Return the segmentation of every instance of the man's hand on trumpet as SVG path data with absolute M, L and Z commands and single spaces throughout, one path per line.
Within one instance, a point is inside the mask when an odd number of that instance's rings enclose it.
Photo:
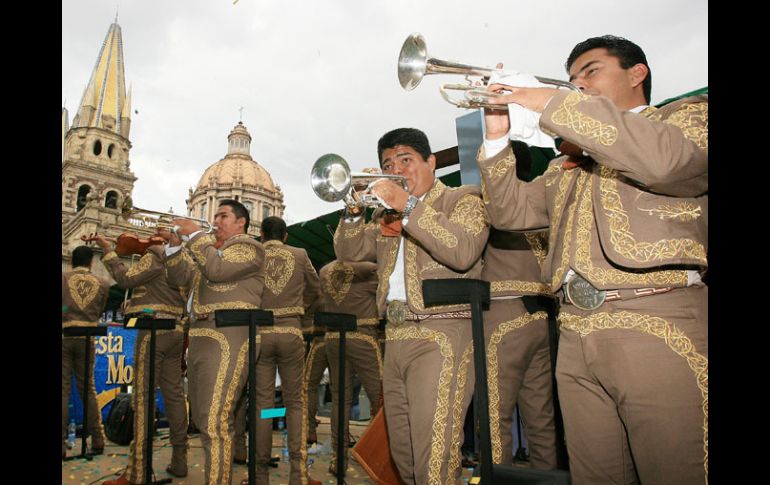
M 381 179 L 372 183 L 370 189 L 371 193 L 377 196 L 383 201 L 387 208 L 391 208 L 399 212 L 403 211 L 410 194 L 404 190 L 402 186 L 389 179 Z
M 176 218 L 178 219 L 173 219 L 172 223 L 178 227 L 177 234 L 182 235 L 188 235 L 201 230 L 201 226 L 192 220 L 184 218 Z
M 182 242 L 178 235 L 167 228 L 158 228 L 155 235 L 164 239 L 171 247 L 175 247 L 181 245 Z

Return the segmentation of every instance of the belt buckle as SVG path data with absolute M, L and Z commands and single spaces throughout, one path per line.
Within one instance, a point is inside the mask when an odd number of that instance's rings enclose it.
M 565 292 L 568 301 L 578 308 L 587 311 L 594 310 L 603 304 L 606 298 L 606 291 L 597 289 L 589 282 L 580 275 L 575 275 L 566 285 Z
M 401 326 L 406 320 L 407 307 L 405 303 L 398 300 L 393 301 L 389 302 L 386 311 L 386 317 L 388 324 L 392 325 L 395 327 Z

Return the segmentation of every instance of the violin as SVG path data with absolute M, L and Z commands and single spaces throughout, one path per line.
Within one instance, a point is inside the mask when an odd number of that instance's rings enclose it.
M 166 240 L 159 236 L 152 236 L 148 238 L 141 238 L 135 234 L 129 233 L 122 233 L 117 239 L 101 236 L 107 240 L 115 243 L 115 251 L 119 256 L 143 255 L 149 247 L 154 245 L 165 244 Z M 88 236 L 81 236 L 81 241 L 90 242 L 96 240 L 99 235 L 96 232 Z

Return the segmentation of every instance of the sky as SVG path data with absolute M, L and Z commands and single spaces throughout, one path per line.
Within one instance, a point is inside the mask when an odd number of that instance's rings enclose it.
M 309 186 L 312 163 L 328 152 L 345 157 L 354 172 L 377 165 L 376 142 L 383 133 L 399 127 L 416 127 L 426 132 L 434 152 L 457 145 L 455 119 L 470 112 L 453 106 L 442 100 L 438 88 L 441 83 L 462 82 L 462 76 L 428 75 L 414 91 L 403 91 L 397 80 L 397 58 L 404 40 L 414 31 L 424 35 L 430 57 L 487 67 L 502 61 L 507 69 L 544 77 L 567 79 L 563 64 L 574 45 L 592 36 L 611 34 L 630 39 L 644 49 L 653 75 L 652 104 L 708 85 L 708 8 L 706 0 L 649 0 L 634 3 L 615 0 L 474 0 L 322 0 L 294 2 L 272 0 L 68 0 L 62 4 L 62 102 L 73 119 L 108 29 L 117 14 L 122 31 L 126 81 L 132 88 L 132 109 L 130 167 L 137 178 L 132 196 L 136 207 L 186 214 L 186 199 L 205 169 L 227 154 L 227 134 L 241 120 L 251 134 L 251 157 L 267 169 L 284 194 L 285 218 L 289 224 L 305 221 L 341 208 L 343 204 L 320 201 Z M 456 167 L 439 170 L 440 176 Z

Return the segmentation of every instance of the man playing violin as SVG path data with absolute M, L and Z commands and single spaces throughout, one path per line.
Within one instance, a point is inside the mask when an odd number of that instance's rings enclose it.
M 132 296 L 123 311 L 126 317 L 135 317 L 177 320 L 175 330 L 156 330 L 155 373 L 156 381 L 160 388 L 169 424 L 169 441 L 173 447 L 171 461 L 165 470 L 174 476 L 183 477 L 187 475 L 187 410 L 181 365 L 185 327 L 185 303 L 190 281 L 181 286 L 171 285 L 166 274 L 165 262 L 166 256 L 162 245 L 157 244 L 135 249 L 144 252 L 138 261 L 129 268 L 121 261 L 111 242 L 103 236 L 95 235 L 94 240 L 104 253 L 102 261 L 120 288 L 133 289 Z M 150 330 L 138 330 L 134 349 L 135 383 L 133 396 L 134 422 L 134 436 L 129 448 L 129 458 L 125 473 L 117 479 L 104 482 L 105 485 L 122 485 L 136 483 L 143 483 L 146 457 L 153 450 L 145 450 L 146 399 L 153 399 L 155 395 L 147 396 L 147 382 L 148 375 Z M 166 230 L 164 236 L 178 245 L 180 240 Z
M 473 392 L 473 370 L 469 305 L 425 307 L 421 284 L 424 279 L 459 278 L 479 278 L 481 271 L 481 255 L 488 237 L 488 218 L 478 189 L 473 186 L 447 188 L 435 175 L 436 157 L 432 154 L 426 134 L 416 129 L 400 128 L 385 134 L 378 142 L 379 161 L 384 173 L 404 176 L 408 190 L 391 180 L 378 181 L 370 190 L 394 211 L 376 210 L 371 222 L 367 224 L 364 217 L 342 217 L 334 238 L 335 253 L 340 261 L 377 261 L 379 282 L 377 293 L 378 315 L 387 317 L 383 386 L 384 406 L 392 455 L 402 479 L 409 484 L 442 483 L 459 478 L 461 460 L 460 445 L 465 414 Z

